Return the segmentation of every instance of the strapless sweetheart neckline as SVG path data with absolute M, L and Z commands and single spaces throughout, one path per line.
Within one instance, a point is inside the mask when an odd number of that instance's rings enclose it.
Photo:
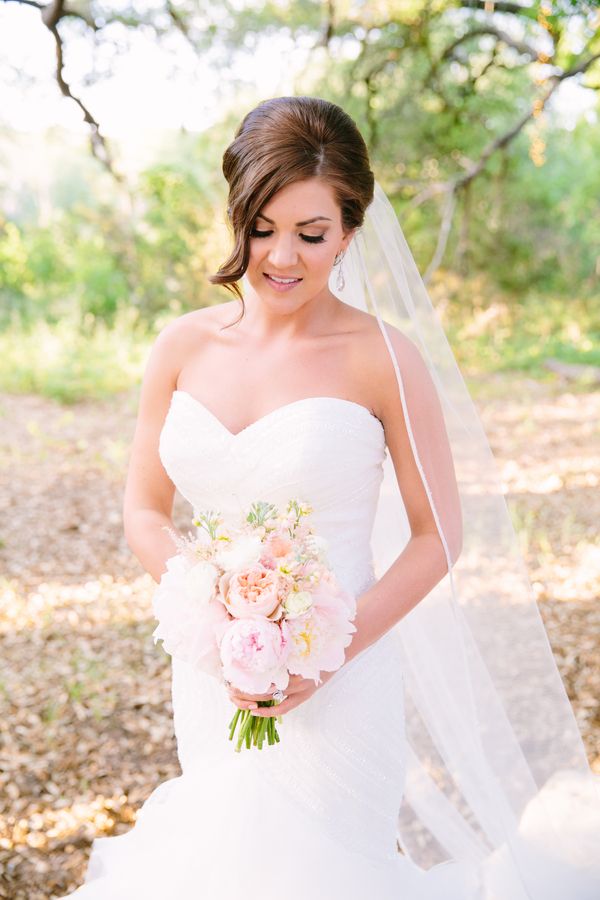
M 219 427 L 233 439 L 241 436 L 269 420 L 301 405 L 315 402 L 338 403 L 354 409 L 368 417 L 383 434 L 384 430 L 381 420 L 377 417 L 365 406 L 355 401 L 333 396 L 315 396 L 297 399 L 284 404 L 266 413 L 236 432 L 230 430 L 206 405 L 189 392 L 181 389 L 174 389 L 173 396 L 178 395 L 187 399 L 198 408 L 205 412 Z

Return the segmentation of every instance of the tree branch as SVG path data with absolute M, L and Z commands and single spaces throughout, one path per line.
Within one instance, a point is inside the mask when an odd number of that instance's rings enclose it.
M 186 22 L 170 0 L 167 0 L 166 6 L 167 12 L 171 20 L 175 26 L 186 39 L 190 40 L 189 30 Z
M 600 59 L 600 51 L 585 60 L 581 60 L 574 66 L 570 69 L 566 70 L 558 75 L 554 76 L 559 82 L 565 79 L 584 72 L 597 60 Z
M 440 263 L 448 238 L 455 205 L 455 197 L 459 190 L 465 189 L 481 172 L 490 158 L 498 151 L 504 148 L 518 135 L 529 120 L 541 113 L 552 95 L 564 80 L 584 72 L 600 57 L 600 52 L 579 62 L 569 69 L 553 75 L 548 79 L 550 85 L 543 97 L 535 100 L 528 111 L 521 116 L 506 132 L 489 142 L 482 152 L 478 160 L 470 165 L 465 173 L 443 182 L 434 182 L 421 191 L 407 203 L 408 208 L 417 207 L 438 194 L 448 194 L 441 224 L 435 253 L 426 271 L 428 279 Z
M 64 11 L 64 0 L 51 0 L 51 2 L 41 7 L 41 15 L 44 25 L 51 30 L 51 29 L 57 25 Z
M 62 94 L 77 104 L 84 116 L 84 120 L 90 127 L 90 144 L 93 155 L 117 181 L 123 181 L 123 176 L 115 170 L 113 160 L 107 142 L 100 132 L 99 124 L 81 99 L 72 93 L 70 86 L 64 77 L 64 61 L 62 40 L 56 24 L 46 26 L 55 39 L 56 51 L 56 78 Z
M 328 0 L 325 4 L 326 10 L 326 14 L 319 38 L 315 46 L 327 48 L 334 34 L 335 28 L 335 16 L 336 10 L 334 0 Z
M 73 93 L 69 84 L 64 77 L 64 60 L 63 43 L 58 27 L 61 20 L 70 17 L 79 19 L 96 32 L 98 28 L 97 24 L 83 13 L 65 8 L 65 0 L 53 0 L 45 5 L 33 0 L 4 0 L 4 2 L 17 2 L 23 5 L 31 6 L 39 10 L 43 25 L 47 28 L 54 38 L 56 51 L 56 63 L 55 76 L 60 90 L 64 97 L 72 101 L 79 107 L 83 114 L 84 120 L 90 127 L 90 144 L 93 155 L 118 182 L 123 181 L 123 176 L 115 170 L 111 153 L 107 142 L 100 132 L 100 127 L 91 112 L 80 98 Z
M 41 11 L 43 8 L 43 4 L 39 3 L 34 0 L 3 0 L 3 2 L 17 2 L 23 5 L 27 5 L 35 8 Z
M 456 204 L 457 190 L 451 190 L 447 194 L 438 235 L 436 246 L 433 256 L 422 277 L 425 284 L 429 282 L 431 276 L 440 265 L 444 255 L 449 237 Z
M 519 53 L 527 55 L 532 59 L 538 58 L 538 52 L 530 45 L 525 42 L 515 38 L 490 23 L 471 28 L 466 32 L 455 39 L 447 46 L 438 59 L 438 63 L 449 57 L 457 46 L 473 37 L 484 35 L 491 35 L 496 37 L 500 41 L 516 49 Z

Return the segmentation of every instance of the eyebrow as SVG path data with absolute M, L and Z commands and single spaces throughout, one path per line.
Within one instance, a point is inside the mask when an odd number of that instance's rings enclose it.
M 322 216 L 320 215 L 307 220 L 295 223 L 297 227 L 298 226 L 304 226 L 320 220 L 333 221 L 328 217 Z M 256 217 L 261 218 L 271 224 L 275 224 L 272 220 L 260 212 Z

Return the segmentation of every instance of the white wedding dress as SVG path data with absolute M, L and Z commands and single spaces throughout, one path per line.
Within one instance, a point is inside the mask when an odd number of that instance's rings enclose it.
M 395 834 L 405 779 L 405 747 L 403 681 L 397 633 L 393 629 L 345 665 L 309 699 L 283 716 L 279 744 L 235 751 L 227 729 L 235 709 L 222 683 L 173 658 L 172 662 L 174 723 L 182 775 L 159 784 L 139 811 L 137 822 L 126 834 L 95 839 L 84 885 L 68 896 L 84 900 L 243 900 L 469 900 L 473 895 L 456 863 L 443 863 L 426 872 L 399 851 Z M 205 406 L 187 392 L 175 390 L 161 434 L 160 456 L 167 473 L 194 509 L 217 509 L 234 523 L 251 501 L 262 499 L 282 507 L 292 496 L 312 504 L 314 529 L 328 540 L 328 561 L 344 587 L 358 595 L 374 581 L 370 539 L 386 453 L 383 426 L 362 404 L 334 397 L 313 397 L 287 403 L 233 435 Z

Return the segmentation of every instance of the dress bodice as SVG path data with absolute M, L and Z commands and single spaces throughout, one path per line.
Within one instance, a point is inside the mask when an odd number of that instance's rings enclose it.
M 228 430 L 211 411 L 188 392 L 175 389 L 160 437 L 159 452 L 164 468 L 179 491 L 191 504 L 195 513 L 203 509 L 217 510 L 234 525 L 252 501 L 261 500 L 273 503 L 282 510 L 291 497 L 310 503 L 315 531 L 327 540 L 329 563 L 347 590 L 358 590 L 373 578 L 370 540 L 383 473 L 386 451 L 383 424 L 364 406 L 356 402 L 334 397 L 308 397 L 278 407 L 235 434 Z
M 233 753 L 226 732 L 233 705 L 216 679 L 173 657 L 173 705 L 179 757 L 185 774 L 194 776 L 225 759 L 245 785 L 252 785 L 260 772 L 261 793 L 291 798 L 348 847 L 377 858 L 394 856 L 393 834 L 403 785 L 404 716 L 400 697 L 402 673 L 395 633 L 391 632 L 350 659 L 310 699 L 285 714 L 281 742 L 255 752 Z M 357 597 L 375 581 L 371 539 L 386 457 L 384 426 L 364 405 L 337 397 L 311 397 L 294 401 L 273 410 L 235 434 L 189 392 L 175 390 L 160 436 L 159 453 L 166 472 L 197 514 L 202 509 L 218 510 L 234 527 L 253 501 L 270 501 L 282 511 L 292 497 L 310 503 L 313 530 L 327 542 L 327 561 L 342 586 Z M 366 850 L 363 823 L 365 815 L 371 821 Z M 353 712 L 358 695 L 362 704 L 358 723 Z M 345 803 L 354 803 L 354 814 L 349 818 Z

